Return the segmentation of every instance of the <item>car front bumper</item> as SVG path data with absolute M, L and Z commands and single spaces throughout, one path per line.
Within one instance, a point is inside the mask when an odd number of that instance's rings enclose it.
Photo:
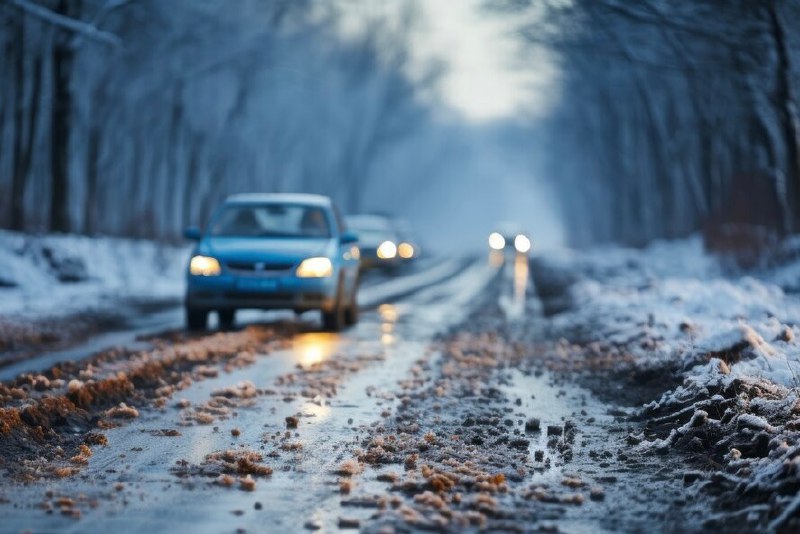
M 187 280 L 186 307 L 213 310 L 236 309 L 260 309 L 265 310 L 288 309 L 300 312 L 314 310 L 330 311 L 335 307 L 337 286 L 335 277 L 319 278 L 299 278 L 294 276 L 270 277 L 222 275 L 210 277 L 196 276 L 189 275 Z
M 378 268 L 392 268 L 400 263 L 400 257 L 388 258 L 379 258 L 375 249 L 361 249 L 360 262 L 361 269 Z

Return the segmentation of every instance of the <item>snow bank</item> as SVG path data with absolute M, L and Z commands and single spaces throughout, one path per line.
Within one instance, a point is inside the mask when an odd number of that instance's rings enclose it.
M 142 300 L 180 298 L 184 288 L 183 272 L 189 252 L 187 247 L 175 247 L 147 241 L 113 238 L 93 238 L 71 235 L 54 235 L 36 236 L 0 230 L 0 315 L 12 315 L 19 317 L 54 316 L 112 306 L 121 299 L 134 298 Z
M 639 365 L 649 366 L 656 360 L 673 360 L 686 370 L 698 365 L 698 372 L 711 357 L 720 356 L 729 364 L 733 376 L 755 376 L 765 378 L 787 387 L 800 386 L 800 345 L 796 339 L 797 329 L 794 325 L 800 324 L 800 299 L 786 293 L 770 279 L 757 279 L 752 276 L 726 277 L 715 260 L 704 253 L 699 238 L 673 242 L 660 242 L 641 250 L 605 247 L 581 253 L 567 252 L 536 260 L 548 269 L 567 271 L 574 282 L 568 289 L 572 309 L 553 318 L 555 329 L 567 332 L 590 325 L 592 337 L 626 347 Z
M 558 345 L 570 362 L 609 353 L 615 369 L 634 370 L 628 376 L 657 376 L 663 393 L 640 410 L 646 424 L 644 434 L 628 437 L 641 453 L 665 453 L 674 447 L 710 458 L 716 467 L 698 475 L 695 484 L 716 496 L 722 509 L 747 521 L 748 529 L 795 531 L 800 501 L 795 495 L 800 483 L 800 334 L 800 298 L 789 293 L 800 286 L 800 260 L 795 259 L 780 267 L 747 276 L 726 276 L 716 261 L 704 253 L 699 239 L 695 238 L 636 250 L 608 247 L 579 253 L 565 252 L 535 260 L 536 286 L 554 280 L 571 282 L 555 290 L 536 287 L 546 310 L 551 293 L 570 304 L 550 319 L 555 333 L 567 338 Z M 713 516 L 702 526 L 714 528 Z M 695 481 L 695 474 L 684 480 Z

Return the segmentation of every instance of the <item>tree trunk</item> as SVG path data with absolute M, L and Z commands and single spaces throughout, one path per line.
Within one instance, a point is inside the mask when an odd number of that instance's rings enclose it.
M 70 35 L 60 30 L 55 37 L 54 41 L 52 63 L 52 80 L 53 86 L 51 128 L 51 165 L 50 216 L 49 227 L 51 231 L 65 233 L 71 231 L 69 187 L 69 166 L 70 134 L 72 107 L 70 82 L 74 56 L 70 43 Z M 80 13 L 80 1 L 59 0 L 56 11 L 62 15 L 71 16 L 75 13 Z
M 778 2 L 772 0 L 766 7 L 770 20 L 772 36 L 774 41 L 778 62 L 776 74 L 776 101 L 779 111 L 786 150 L 786 180 L 788 198 L 793 211 L 792 221 L 795 228 L 800 224 L 800 178 L 800 120 L 798 113 L 797 104 L 794 99 L 795 94 L 792 84 L 791 52 L 783 24 L 778 11 Z
M 189 145 L 188 149 L 189 155 L 189 160 L 187 166 L 187 172 L 182 195 L 182 225 L 184 228 L 190 226 L 195 222 L 193 219 L 193 207 L 197 202 L 197 192 L 196 187 L 199 182 L 197 178 L 200 170 L 200 161 L 202 146 L 202 137 L 198 134 L 192 134 L 189 138 Z
M 92 117 L 90 129 L 88 135 L 88 144 L 86 186 L 86 200 L 84 216 L 84 231 L 89 235 L 93 235 L 97 230 L 98 200 L 98 188 L 100 149 L 100 128 L 96 120 Z
M 25 226 L 25 208 L 24 203 L 25 181 L 26 176 L 22 168 L 22 150 L 24 130 L 23 115 L 25 100 L 25 45 L 25 17 L 22 17 L 19 23 L 16 38 L 19 45 L 14 51 L 14 72 L 15 84 L 14 99 L 15 103 L 14 108 L 13 164 L 11 190 L 11 205 L 10 210 L 11 218 L 10 225 L 11 229 L 19 231 L 23 230 Z

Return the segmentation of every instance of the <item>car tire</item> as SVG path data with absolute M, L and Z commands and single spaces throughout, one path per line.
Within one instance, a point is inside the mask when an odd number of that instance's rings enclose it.
M 357 291 L 358 283 L 356 283 L 356 287 L 353 291 L 353 293 L 350 300 L 350 304 L 345 311 L 345 315 L 344 319 L 347 326 L 352 326 L 358 323 L 359 317 L 359 309 L 357 299 Z
M 345 307 L 338 303 L 331 312 L 322 312 L 322 317 L 323 327 L 326 331 L 335 332 L 339 332 L 345 328 Z
M 197 331 L 204 330 L 207 328 L 208 312 L 207 310 L 198 309 L 186 306 L 185 313 L 186 325 L 188 330 Z
M 322 319 L 323 327 L 326 331 L 337 332 L 343 330 L 346 324 L 346 319 L 345 315 L 346 309 L 342 302 L 343 296 L 343 285 L 340 281 L 334 306 L 331 311 L 322 311 Z
M 218 310 L 217 312 L 219 327 L 222 330 L 230 330 L 233 328 L 235 321 L 236 310 L 232 309 L 230 310 Z

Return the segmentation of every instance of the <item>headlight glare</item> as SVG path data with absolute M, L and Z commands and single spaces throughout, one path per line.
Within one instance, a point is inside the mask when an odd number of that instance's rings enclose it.
M 333 266 L 331 260 L 326 257 L 314 257 L 303 260 L 296 270 L 296 275 L 301 278 L 322 278 L 332 276 L 333 272 Z
M 531 243 L 529 238 L 522 234 L 520 234 L 515 237 L 514 244 L 515 248 L 518 252 L 523 254 L 528 252 L 531 248 Z
M 388 240 L 381 243 L 377 249 L 377 254 L 378 258 L 383 259 L 392 259 L 396 257 L 397 253 L 397 246 L 391 241 Z
M 221 272 L 221 267 L 219 261 L 212 257 L 197 255 L 191 258 L 190 263 L 190 274 L 196 276 L 218 276 Z
M 415 254 L 415 250 L 413 246 L 409 243 L 404 242 L 397 246 L 397 252 L 400 257 L 404 259 L 409 259 L 413 258 Z
M 500 233 L 496 232 L 492 232 L 489 237 L 489 246 L 494 250 L 502 250 L 506 246 L 506 242 L 504 237 Z

